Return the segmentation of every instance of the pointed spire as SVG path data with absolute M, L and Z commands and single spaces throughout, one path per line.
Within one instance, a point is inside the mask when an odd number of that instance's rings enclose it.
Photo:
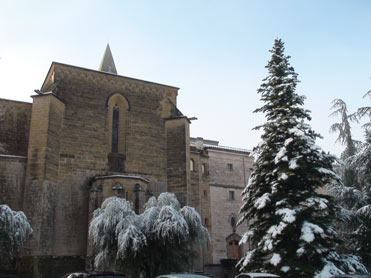
M 117 74 L 117 72 L 113 58 L 109 45 L 108 43 L 103 57 L 99 67 L 98 70 L 105 72 L 114 73 L 112 74 Z

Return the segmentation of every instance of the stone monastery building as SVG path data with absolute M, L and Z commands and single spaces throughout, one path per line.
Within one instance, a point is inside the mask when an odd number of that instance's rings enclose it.
M 59 277 L 68 272 L 86 269 L 89 265 L 88 224 L 93 210 L 100 206 L 105 198 L 115 195 L 123 197 L 131 201 L 135 210 L 140 213 L 144 203 L 152 196 L 167 191 L 175 193 L 181 204 L 195 207 L 201 215 L 204 225 L 208 228 L 212 238 L 211 244 L 199 252 L 200 257 L 195 262 L 193 271 L 203 271 L 224 278 L 232 277 L 233 267 L 243 250 L 237 244 L 246 226 L 235 228 L 241 203 L 241 193 L 252 169 L 252 160 L 247 150 L 219 146 L 218 142 L 201 138 L 189 138 L 190 119 L 177 109 L 178 88 L 118 75 L 108 44 L 99 71 L 53 62 L 40 89 L 35 91 L 32 103 L 0 99 L 0 204 L 7 204 L 14 210 L 25 211 L 33 229 L 32 238 L 27 242 L 17 263 L 17 277 Z

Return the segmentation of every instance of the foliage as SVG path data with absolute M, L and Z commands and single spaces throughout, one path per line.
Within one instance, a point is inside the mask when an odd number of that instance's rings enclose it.
M 29 238 L 32 233 L 32 229 L 25 215 L 22 211 L 13 211 L 9 206 L 5 205 L 0 205 L 0 262 L 3 262 L 13 257 L 16 252 L 20 251 L 25 241 Z
M 371 177 L 371 132 L 370 128 L 371 118 L 371 106 L 366 106 L 358 109 L 356 113 L 350 115 L 349 117 L 358 121 L 365 117 L 369 118 L 363 126 L 365 133 L 365 142 L 359 144 L 357 150 L 352 154 L 348 154 L 345 158 L 344 164 L 340 167 L 342 173 L 352 172 L 356 174 L 353 182 L 349 182 L 346 175 L 343 176 L 344 184 L 340 183 L 328 184 L 328 191 L 334 196 L 341 207 L 340 222 L 337 226 L 340 235 L 344 240 L 343 249 L 350 253 L 359 255 L 370 272 L 371 270 Z M 364 97 L 371 96 L 371 90 Z M 350 129 L 347 137 L 351 138 Z
M 284 55 L 284 43 L 277 38 L 271 51 L 272 55 L 267 67 L 269 74 L 265 79 L 258 90 L 264 105 L 255 111 L 265 113 L 266 123 L 258 127 L 263 129 L 262 142 L 254 148 L 255 160 L 255 168 L 243 193 L 243 205 L 240 211 L 242 216 L 239 222 L 248 221 L 248 229 L 241 240 L 241 245 L 249 241 L 252 247 L 239 262 L 240 271 L 255 272 L 270 272 L 289 277 L 324 277 L 329 273 L 340 273 L 345 270 L 346 265 L 357 267 L 360 272 L 365 270 L 363 266 L 339 255 L 334 250 L 339 241 L 332 226 L 333 219 L 336 211 L 336 207 L 331 197 L 318 192 L 328 183 L 340 179 L 335 173 L 332 167 L 335 158 L 319 149 L 314 140 L 320 136 L 312 130 L 306 121 L 310 120 L 309 111 L 302 108 L 304 97 L 294 93 L 298 82 L 297 75 L 289 62 L 290 57 Z
M 355 154 L 357 150 L 356 146 L 359 145 L 360 142 L 353 140 L 351 133 L 350 120 L 358 120 L 354 115 L 348 115 L 347 105 L 343 100 L 339 99 L 335 99 L 332 103 L 331 109 L 334 110 L 329 116 L 341 116 L 341 122 L 332 124 L 330 130 L 332 132 L 338 132 L 338 136 L 337 141 L 344 145 L 345 145 L 345 150 L 342 152 L 341 157 L 344 160 Z M 342 172 L 342 176 L 344 185 L 349 186 L 357 186 L 357 174 L 355 170 L 349 167 L 344 167 Z
M 209 234 L 207 230 L 202 224 L 200 216 L 194 208 L 185 205 L 182 209 L 174 194 L 168 193 L 163 193 L 157 198 L 151 197 L 145 205 L 145 210 L 142 214 L 138 215 L 132 210 L 131 203 L 124 199 L 116 197 L 110 197 L 104 201 L 101 208 L 95 210 L 89 229 L 89 235 L 98 253 L 95 258 L 95 264 L 98 269 L 103 270 L 115 269 L 131 273 L 135 278 L 142 274 L 149 278 L 163 273 L 186 270 L 194 254 L 190 246 L 195 242 L 202 244 L 209 240 Z
M 371 132 L 371 106 L 366 106 L 358 108 L 357 112 L 353 113 L 354 117 L 355 117 L 359 119 L 366 117 L 368 117 L 368 120 L 363 126 L 366 132 Z M 371 100 L 371 90 L 369 90 L 363 97 L 363 98 L 367 98 L 368 96 Z

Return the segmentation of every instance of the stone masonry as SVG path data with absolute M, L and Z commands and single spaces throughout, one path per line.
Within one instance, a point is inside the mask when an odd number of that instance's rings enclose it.
M 248 178 L 251 162 L 248 151 L 227 149 L 219 146 L 217 141 L 189 138 L 190 120 L 177 109 L 178 88 L 174 87 L 117 75 L 112 56 L 102 59 L 107 66 L 104 72 L 53 62 L 40 89 L 35 91 L 32 104 L 22 102 L 0 99 L 0 204 L 6 204 L 15 210 L 23 210 L 31 223 L 34 233 L 23 249 L 17 262 L 17 277 L 60 277 L 65 273 L 90 268 L 92 255 L 88 240 L 88 227 L 92 212 L 108 197 L 115 195 L 126 198 L 133 203 L 134 209 L 139 213 L 149 197 L 167 191 L 175 193 L 182 205 L 188 205 L 196 208 L 211 236 L 211 242 L 205 247 L 194 246 L 200 257 L 194 261 L 193 271 L 208 271 L 222 277 L 231 273 L 229 267 L 222 264 L 223 260 L 236 259 L 240 251 L 232 244 L 242 235 L 243 227 L 234 229 L 232 217 L 237 219 L 240 205 L 240 194 Z

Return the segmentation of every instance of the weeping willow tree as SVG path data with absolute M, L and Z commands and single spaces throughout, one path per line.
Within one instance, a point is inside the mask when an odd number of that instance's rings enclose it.
M 145 211 L 138 215 L 132 210 L 130 202 L 124 199 L 116 197 L 111 197 L 105 200 L 100 208 L 94 211 L 89 230 L 89 235 L 92 240 L 97 253 L 95 257 L 95 267 L 100 270 L 119 270 L 137 277 L 143 275 L 147 278 L 155 277 L 160 274 L 183 271 L 189 271 L 189 267 L 195 254 L 192 250 L 192 244 L 202 245 L 209 241 L 209 234 L 207 230 L 202 224 L 201 217 L 194 208 L 187 206 L 181 207 L 174 194 L 168 193 L 163 193 L 157 199 L 152 196 L 145 205 Z
M 0 265 L 3 263 L 9 263 L 14 254 L 20 251 L 26 240 L 30 237 L 32 233 L 32 229 L 29 223 L 25 214 L 21 211 L 13 211 L 9 206 L 5 205 L 0 205 Z

